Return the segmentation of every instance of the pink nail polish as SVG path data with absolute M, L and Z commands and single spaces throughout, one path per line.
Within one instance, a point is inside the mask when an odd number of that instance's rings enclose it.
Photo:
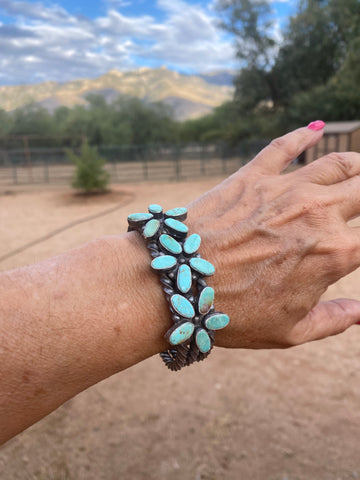
M 309 124 L 307 127 L 308 128 L 315 131 L 318 131 L 323 129 L 326 123 L 321 120 L 317 120 L 310 123 Z

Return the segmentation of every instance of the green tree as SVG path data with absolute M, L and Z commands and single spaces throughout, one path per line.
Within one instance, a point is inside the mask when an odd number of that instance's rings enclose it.
M 104 169 L 105 161 L 99 155 L 96 147 L 92 147 L 85 141 L 82 146 L 80 155 L 76 155 L 70 150 L 67 152 L 69 157 L 76 167 L 75 175 L 71 185 L 76 189 L 80 189 L 85 193 L 91 193 L 106 192 L 109 181 L 109 173 Z
M 8 135 L 11 131 L 12 127 L 12 119 L 10 115 L 4 110 L 0 108 L 0 137 L 4 137 Z
M 236 89 L 234 103 L 237 109 L 237 117 L 230 126 L 230 130 L 241 138 L 249 128 L 257 128 L 259 135 L 267 136 L 280 133 L 292 126 L 298 125 L 317 117 L 329 120 L 351 119 L 359 117 L 360 82 L 359 78 L 360 4 L 359 0 L 299 0 L 298 10 L 282 33 L 283 40 L 276 53 L 271 40 L 269 12 L 262 0 L 254 2 L 242 0 L 218 0 L 218 5 L 222 14 L 229 16 L 223 23 L 224 28 L 234 34 L 238 55 L 243 61 L 243 66 L 235 82 Z
M 34 104 L 31 104 L 23 108 L 15 110 L 12 115 L 12 127 L 10 133 L 12 135 L 20 135 L 24 134 L 31 135 L 50 135 L 54 133 L 55 127 L 52 117 L 45 108 Z
M 360 37 L 353 41 L 341 68 L 326 84 L 315 87 L 307 91 L 296 94 L 292 99 L 286 112 L 286 119 L 292 125 L 297 125 L 300 121 L 307 122 L 314 118 L 323 118 L 329 121 L 342 120 L 352 120 L 359 119 L 360 105 Z
M 218 0 L 216 6 L 221 18 L 221 26 L 234 36 L 237 57 L 242 60 L 247 68 L 258 68 L 265 69 L 270 65 L 274 47 L 276 43 L 272 35 L 273 22 L 271 6 L 267 0 Z

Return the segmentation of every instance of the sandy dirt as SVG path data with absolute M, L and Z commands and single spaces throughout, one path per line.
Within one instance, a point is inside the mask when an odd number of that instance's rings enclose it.
M 68 402 L 56 411 L 6 444 L 0 451 L 0 480 L 7 480 L 86 480 L 347 480 L 360 478 L 360 326 L 354 326 L 340 336 L 284 351 L 261 351 L 216 349 L 206 361 L 177 373 L 168 372 L 158 357 L 154 357 L 89 389 Z M 169 207 L 185 204 L 195 196 L 216 184 L 219 178 L 203 182 L 117 185 L 111 194 L 102 197 L 86 198 L 75 197 L 64 187 L 36 192 L 34 188 L 0 192 L 0 258 L 0 271 L 32 263 L 101 236 L 125 231 L 127 214 L 155 202 Z M 326 298 L 359 296 L 360 269 L 330 288 Z M 88 217 L 116 208 L 114 212 L 85 221 Z M 42 240 L 21 251 L 22 247 L 38 240 Z M 83 223 L 71 226 L 76 220 Z

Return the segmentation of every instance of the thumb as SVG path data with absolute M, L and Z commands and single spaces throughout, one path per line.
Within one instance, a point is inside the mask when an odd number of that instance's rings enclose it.
M 295 338 L 297 338 L 297 344 L 300 344 L 325 338 L 329 336 L 336 335 L 341 333 L 351 326 L 360 322 L 360 301 L 349 299 L 336 299 L 329 301 L 319 302 L 307 315 L 306 317 L 299 322 L 294 329 Z

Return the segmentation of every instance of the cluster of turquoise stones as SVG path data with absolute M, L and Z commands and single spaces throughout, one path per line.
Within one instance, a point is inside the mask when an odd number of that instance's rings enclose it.
M 192 351 L 198 354 L 196 359 L 199 360 L 209 353 L 213 345 L 215 331 L 226 327 L 229 322 L 229 317 L 224 313 L 216 312 L 213 305 L 214 297 L 214 290 L 206 284 L 204 277 L 209 277 L 215 273 L 215 268 L 211 263 L 201 258 L 198 252 L 201 242 L 201 237 L 197 234 L 193 234 L 187 237 L 188 228 L 183 222 L 187 217 L 187 208 L 177 208 L 163 212 L 162 206 L 153 204 L 149 206 L 148 213 L 136 213 L 128 216 L 129 230 L 137 230 L 145 239 L 153 257 L 151 268 L 162 275 L 162 279 L 174 322 L 174 326 L 166 333 L 166 337 L 173 348 L 182 345 L 190 345 Z

